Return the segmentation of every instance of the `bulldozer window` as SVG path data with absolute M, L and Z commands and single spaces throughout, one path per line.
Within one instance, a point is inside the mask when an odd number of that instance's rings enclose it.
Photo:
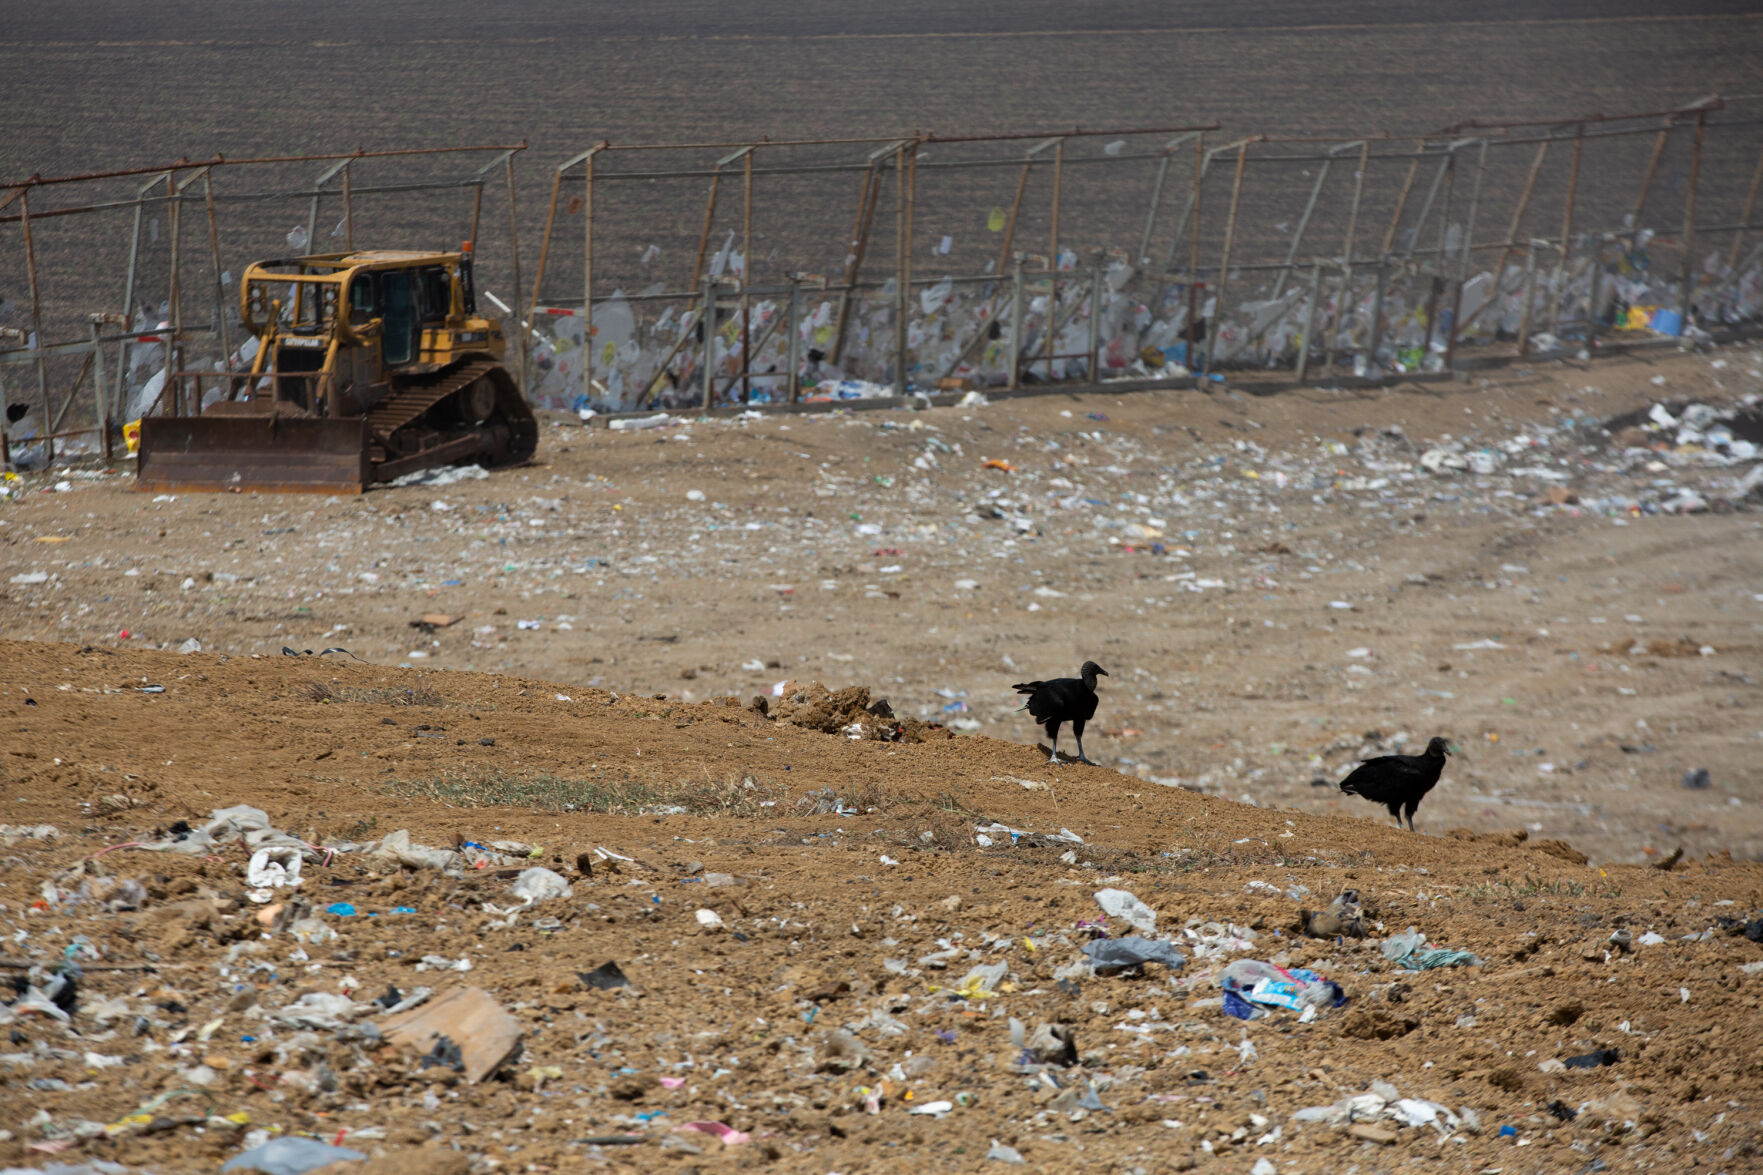
M 361 275 L 350 283 L 349 293 L 350 321 L 352 325 L 363 325 L 373 318 L 376 308 L 372 278 L 367 275 Z
M 320 318 L 321 296 L 318 287 L 304 283 L 290 284 L 287 315 L 290 329 L 295 333 L 306 335 L 318 332 L 323 325 Z
M 445 267 L 435 266 L 414 271 L 422 290 L 422 320 L 426 323 L 438 322 L 451 314 L 451 283 Z
M 420 329 L 416 292 L 410 271 L 393 270 L 380 273 L 381 312 L 384 325 L 382 333 L 382 358 L 387 365 L 397 365 L 411 362 L 416 356 L 417 333 Z

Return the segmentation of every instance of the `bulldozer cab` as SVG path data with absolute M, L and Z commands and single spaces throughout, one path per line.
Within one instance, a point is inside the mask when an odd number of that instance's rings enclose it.
M 500 322 L 478 316 L 468 248 L 457 253 L 357 252 L 265 261 L 248 267 L 241 285 L 241 316 L 258 343 L 248 373 L 178 373 L 197 378 L 197 413 L 143 419 L 137 483 L 143 489 L 304 489 L 348 493 L 432 465 L 471 460 L 499 463 L 528 458 L 536 444 L 536 422 L 502 362 L 505 344 Z M 225 381 L 224 395 L 212 395 L 216 378 Z

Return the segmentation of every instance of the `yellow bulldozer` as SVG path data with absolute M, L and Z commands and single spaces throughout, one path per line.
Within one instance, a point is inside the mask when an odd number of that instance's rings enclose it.
M 265 261 L 248 266 L 241 283 L 241 320 L 257 341 L 249 371 L 174 372 L 167 381 L 173 410 L 141 419 L 136 488 L 159 491 L 241 491 L 355 493 L 416 471 L 451 464 L 505 465 L 529 459 L 536 448 L 538 423 L 503 362 L 505 343 L 501 321 L 477 314 L 470 243 L 459 252 L 354 252 Z

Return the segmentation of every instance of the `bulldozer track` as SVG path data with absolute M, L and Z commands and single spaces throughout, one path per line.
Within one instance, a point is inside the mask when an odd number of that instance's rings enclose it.
M 399 389 L 369 412 L 366 417 L 371 435 L 382 443 L 400 428 L 415 421 L 431 408 L 499 366 L 494 360 L 484 359 L 467 362 L 434 383 L 408 385 Z

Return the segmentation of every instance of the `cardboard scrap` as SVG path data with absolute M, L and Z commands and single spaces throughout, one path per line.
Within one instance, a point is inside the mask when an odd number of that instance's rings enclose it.
M 470 987 L 450 989 L 422 1005 L 386 1019 L 380 1026 L 382 1034 L 388 1041 L 427 1056 L 445 1041 L 457 1048 L 465 1078 L 472 1083 L 483 1081 L 518 1052 L 523 1034 L 521 1023 L 482 988 Z

